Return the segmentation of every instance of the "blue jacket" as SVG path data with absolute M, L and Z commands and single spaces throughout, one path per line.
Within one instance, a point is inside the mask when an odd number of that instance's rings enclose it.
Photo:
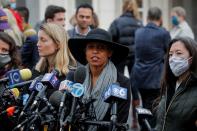
M 137 30 L 135 36 L 135 63 L 132 71 L 133 75 L 132 78 L 133 82 L 133 86 L 143 89 L 159 89 L 160 87 L 160 80 L 163 68 L 165 53 L 166 55 L 167 48 L 171 38 L 169 32 L 162 28 L 157 26 L 153 23 L 148 23 L 146 26 Z
M 38 39 L 37 35 L 35 35 L 31 36 L 27 37 L 27 38 L 21 49 L 21 52 L 22 64 L 26 67 L 30 69 L 31 69 L 35 66 L 39 59 L 39 55 L 37 45 Z

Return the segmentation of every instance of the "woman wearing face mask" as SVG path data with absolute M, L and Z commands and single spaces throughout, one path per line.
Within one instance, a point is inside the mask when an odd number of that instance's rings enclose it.
M 17 68 L 21 65 L 21 61 L 20 56 L 15 43 L 13 39 L 7 34 L 3 32 L 0 32 L 0 78 L 4 77 L 5 73 L 10 70 L 16 68 Z
M 21 64 L 20 56 L 17 49 L 15 42 L 7 33 L 1 32 L 0 33 L 0 79 L 5 78 L 5 74 L 9 71 L 13 69 L 18 69 Z M 5 86 L 1 81 L 0 86 L 0 98 L 1 96 L 0 103 L 0 109 L 1 111 L 7 109 L 8 107 L 8 106 L 16 104 L 16 102 L 10 97 L 9 99 L 5 99 L 6 95 L 10 94 L 11 92 L 7 90 L 5 90 Z M 12 131 L 10 130 L 15 126 L 16 122 L 14 118 L 8 118 L 5 114 L 5 116 L 1 114 L 0 121 L 0 130 Z
M 165 67 L 161 84 L 161 91 L 160 102 L 157 108 L 157 121 L 156 130 L 161 131 L 197 131 L 197 43 L 192 39 L 188 37 L 182 37 L 178 38 L 172 40 L 168 51 L 167 58 L 165 62 Z

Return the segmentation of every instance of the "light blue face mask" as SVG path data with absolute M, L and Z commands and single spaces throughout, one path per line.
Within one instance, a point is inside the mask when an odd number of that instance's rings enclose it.
M 0 68 L 2 68 L 3 67 L 11 61 L 11 59 L 10 55 L 6 54 L 0 54 Z
M 179 25 L 179 21 L 177 17 L 178 16 L 172 16 L 171 21 L 172 19 L 172 24 L 175 26 Z
M 169 62 L 170 68 L 173 74 L 178 77 L 179 76 L 181 75 L 188 70 L 190 66 L 189 61 L 190 58 L 191 60 L 191 57 L 187 59 L 179 57 L 171 57 L 169 60 Z
M 16 3 L 11 3 L 10 5 L 12 9 L 15 9 L 16 7 Z

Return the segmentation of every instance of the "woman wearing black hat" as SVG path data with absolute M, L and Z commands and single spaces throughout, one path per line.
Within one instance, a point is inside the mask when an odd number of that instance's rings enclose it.
M 127 90 L 127 101 L 121 100 L 123 101 L 118 102 L 118 109 L 117 118 L 118 122 L 122 123 L 126 123 L 128 117 L 130 104 L 130 83 L 129 79 L 118 73 L 114 63 L 118 63 L 128 55 L 128 48 L 113 42 L 110 34 L 106 31 L 102 29 L 94 29 L 89 32 L 86 38 L 77 38 L 69 39 L 68 44 L 71 52 L 77 61 L 82 64 L 86 65 L 86 76 L 85 80 L 83 84 L 85 88 L 85 92 L 83 98 L 85 100 L 90 98 L 94 98 L 97 100 L 93 103 L 96 117 L 97 120 L 101 120 L 110 121 L 110 111 L 111 107 L 110 104 L 104 102 L 104 98 L 103 95 L 106 91 L 109 86 L 113 83 L 119 83 L 121 87 L 128 89 Z M 99 127 L 99 129 L 95 126 L 89 126 L 89 130 L 101 130 Z M 106 127 L 101 129 L 108 130 Z

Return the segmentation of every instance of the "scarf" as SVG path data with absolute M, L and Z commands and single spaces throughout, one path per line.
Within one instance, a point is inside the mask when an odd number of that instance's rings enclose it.
M 84 96 L 83 96 L 82 100 L 85 101 L 91 98 L 95 99 L 97 100 L 93 103 L 95 111 L 97 121 L 98 120 L 102 120 L 106 114 L 107 110 L 108 112 L 109 104 L 104 102 L 104 94 L 109 86 L 117 81 L 117 70 L 114 64 L 110 61 L 109 61 L 104 68 L 99 76 L 99 77 L 96 82 L 96 85 L 93 87 L 92 88 L 91 81 L 92 81 L 91 76 L 89 64 L 86 65 L 87 70 L 86 71 L 86 76 L 85 80 L 83 84 L 85 88 Z M 89 130 L 96 130 L 95 126 L 90 126 Z

